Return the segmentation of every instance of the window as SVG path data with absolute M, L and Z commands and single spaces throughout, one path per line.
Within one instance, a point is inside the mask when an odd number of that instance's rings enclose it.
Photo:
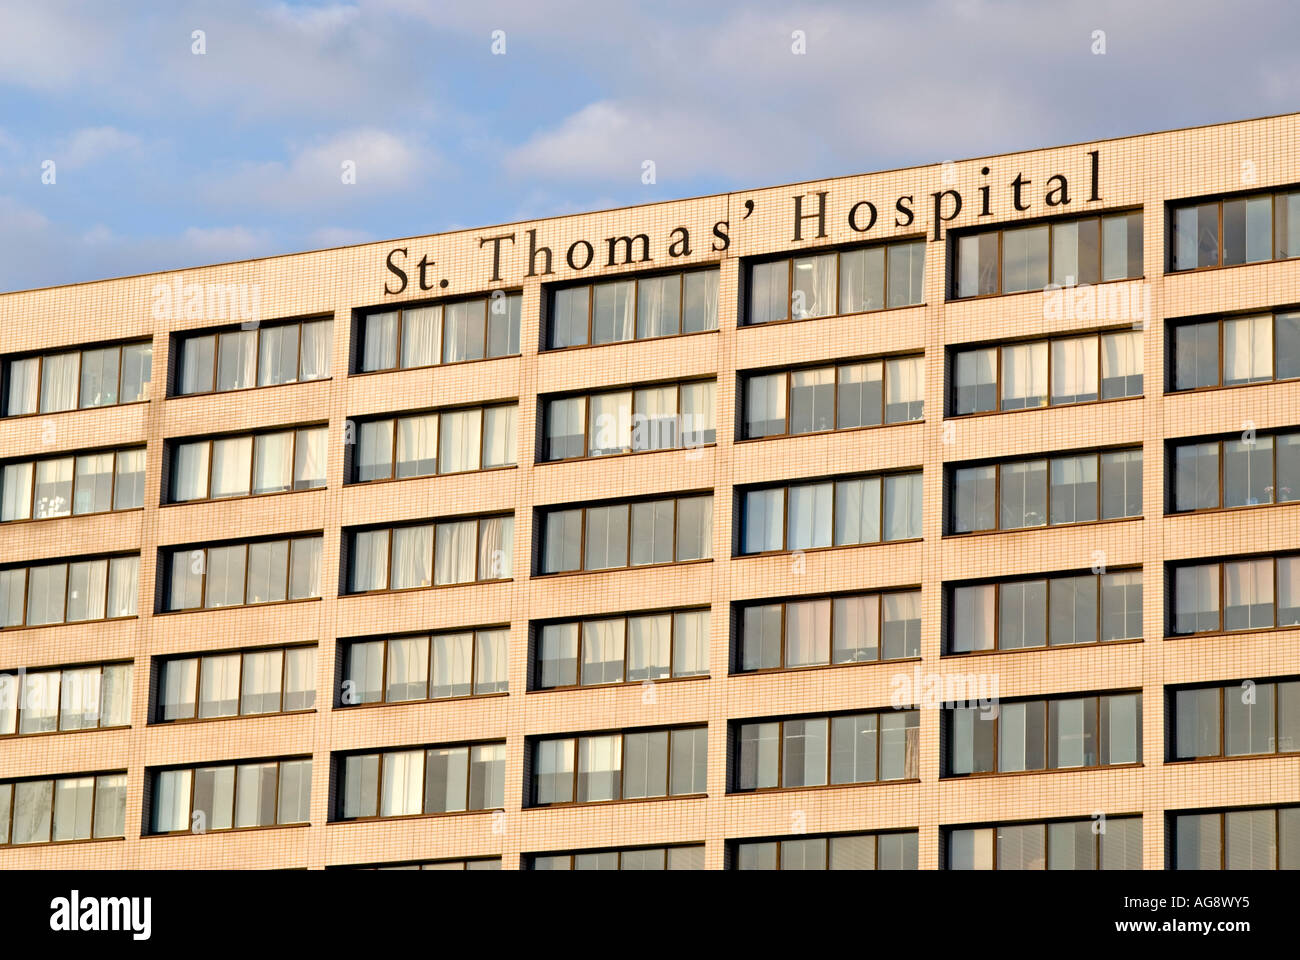
M 538 854 L 526 855 L 526 869 L 534 870 L 704 870 L 704 844 L 688 844 L 667 847 L 647 847 L 584 851 L 572 853 Z
M 1217 562 L 1173 565 L 1170 628 L 1173 635 L 1259 630 L 1300 625 L 1300 556 L 1284 555 Z
M 554 508 L 540 511 L 540 526 L 542 530 L 541 574 L 612 569 L 690 561 L 711 558 L 712 532 L 712 496 L 704 495 L 631 502 L 609 503 L 592 507 Z
M 741 555 L 794 551 L 919 538 L 921 534 L 921 472 L 839 478 L 788 486 L 742 490 L 740 494 Z
M 167 548 L 164 565 L 168 572 L 168 588 L 163 605 L 164 611 L 174 611 L 279 602 L 319 597 L 322 536 L 317 535 L 297 538 L 172 548 Z
M 162 770 L 153 773 L 150 834 L 203 833 L 304 823 L 310 823 L 311 758 L 247 762 Z
M 141 447 L 97 452 L 47 459 L 10 462 L 0 466 L 0 522 L 84 515 L 140 508 L 143 504 L 145 449 Z
M 953 275 L 954 298 L 963 298 L 1041 290 L 1050 283 L 1068 286 L 1142 277 L 1142 211 L 1131 212 L 995 229 L 961 235 L 955 239 Z
M 718 268 L 710 268 L 650 277 L 624 279 L 557 288 L 551 292 L 548 349 L 552 349 L 646 339 L 716 330 L 718 325 Z
M 1135 870 L 1142 869 L 1142 817 L 1099 817 L 1095 819 L 1006 824 L 973 828 L 951 828 L 946 835 L 946 868 L 952 870 Z
M 516 435 L 517 403 L 477 408 L 447 410 L 357 423 L 356 446 L 351 469 L 352 483 L 464 472 L 513 465 L 516 461 Z
M 513 555 L 513 515 L 435 521 L 428 524 L 354 531 L 347 535 L 351 551 L 347 593 L 353 594 L 377 591 L 417 589 L 426 587 L 511 579 Z
M 125 833 L 126 772 L 100 773 L 31 780 L 0 782 L 0 846 L 14 846 L 124 837 Z
M 379 864 L 371 866 L 358 866 L 353 869 L 375 870 L 501 870 L 501 857 L 482 857 L 465 859 L 416 861 L 407 863 Z
M 816 253 L 753 263 L 748 266 L 748 301 L 744 324 L 753 325 L 784 321 L 852 314 L 922 303 L 925 248 L 923 239 L 826 253 Z
M 799 836 L 782 839 L 759 839 L 732 841 L 729 845 L 729 866 L 738 870 L 917 870 L 917 831 L 900 831 L 879 834 L 863 833 L 822 836 Z
M 166 659 L 160 664 L 155 722 L 283 713 L 310 710 L 315 705 L 315 646 L 295 646 Z
M 534 628 L 535 659 L 534 682 L 536 690 L 616 683 L 634 683 L 673 677 L 708 676 L 709 609 L 669 611 L 615 617 L 542 624 Z
M 921 420 L 923 415 L 924 383 L 923 357 L 905 357 L 892 359 L 857 362 L 835 366 L 750 375 L 744 379 L 744 438 L 755 438 L 810 433 Z
M 733 725 L 733 792 L 918 779 L 919 712 L 915 710 L 889 710 L 863 713 L 739 722 Z
M 460 745 L 421 747 L 339 757 L 339 804 L 337 820 L 398 817 L 497 809 L 504 806 L 505 743 L 473 743 Z
M 57 412 L 145 401 L 149 399 L 152 359 L 152 342 L 141 342 L 11 359 L 4 362 L 5 401 L 4 416 Z
M 255 387 L 326 379 L 331 375 L 332 321 L 325 319 L 198 334 L 188 334 L 177 337 L 176 394 L 187 395 L 246 389 Z
M 1280 312 L 1275 313 L 1170 324 L 1171 390 L 1180 391 L 1223 387 L 1300 378 L 1300 312 Z
M 1286 807 L 1243 809 L 1207 812 L 1194 811 L 1169 815 L 1172 835 L 1172 868 L 1179 870 L 1300 870 L 1300 807 Z
M 497 291 L 489 296 L 425 306 L 370 313 L 359 317 L 359 350 L 355 361 L 357 373 L 424 367 L 520 354 L 519 335 L 522 294 Z
M 561 738 L 542 738 L 532 741 L 532 769 L 531 806 L 699 795 L 706 794 L 707 728 L 702 726 L 617 732 Z
M 1100 574 L 1062 575 L 1024 580 L 952 586 L 949 592 L 949 653 L 1038 648 L 1142 638 L 1142 586 L 1141 569 Z
M 325 487 L 328 427 L 319 426 L 259 434 L 173 442 L 170 503 L 276 493 Z
M 1179 512 L 1293 502 L 1300 499 L 1300 431 L 1270 435 L 1250 436 L 1250 440 L 1238 439 L 1172 443 L 1172 512 Z
M 949 514 L 951 534 L 1104 521 L 1142 515 L 1142 464 L 1140 448 L 1099 453 L 1059 455 L 1047 458 L 952 468 Z
M 433 634 L 353 641 L 346 645 L 340 703 L 343 707 L 371 703 L 390 703 L 444 699 L 504 693 L 507 689 L 508 648 L 509 630 L 505 626 Z
M 1060 697 L 1000 703 L 995 711 L 979 705 L 949 708 L 944 710 L 947 735 L 945 776 L 1097 767 L 1141 763 L 1141 693 L 1136 692 L 1080 697 Z
M 1300 192 L 1285 191 L 1171 204 L 1172 233 L 1170 255 L 1172 270 L 1179 271 L 1287 259 L 1300 255 Z
M 812 666 L 902 659 L 920 656 L 920 590 L 883 593 L 865 593 L 740 605 L 736 616 L 739 629 L 735 651 L 735 672 L 788 669 Z
M 1173 716 L 1172 760 L 1293 753 L 1300 752 L 1300 679 L 1261 681 L 1248 680 L 1207 687 L 1174 688 L 1170 694 L 1170 706 Z
M 950 414 L 955 416 L 1091 402 L 1143 395 L 1143 349 L 1140 331 L 1131 330 L 1006 345 L 952 350 Z
M 137 615 L 139 557 L 135 556 L 93 558 L 0 569 L 0 628 L 47 625 L 133 617 Z
M 130 723 L 132 663 L 120 663 L 0 673 L 0 737 L 19 735 L 128 727 Z
M 606 393 L 546 400 L 544 459 L 548 461 L 698 446 L 715 442 L 715 381 L 696 381 L 677 384 L 640 387 Z

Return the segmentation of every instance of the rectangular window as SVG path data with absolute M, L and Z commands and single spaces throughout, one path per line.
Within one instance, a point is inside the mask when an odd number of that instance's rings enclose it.
M 535 629 L 534 686 L 538 689 L 639 682 L 675 677 L 708 675 L 708 643 L 710 610 L 703 609 L 641 614 L 595 620 L 547 623 Z
M 1141 331 L 1124 332 L 1071 337 L 1028 343 L 952 350 L 950 368 L 952 382 L 950 405 L 952 416 L 1082 403 L 1142 395 L 1143 359 Z
M 944 708 L 947 742 L 943 776 L 952 777 L 983 773 L 999 773 L 1076 768 L 1091 768 L 1141 762 L 1141 696 L 1140 692 L 1081 697 L 1057 697 L 1002 703 L 996 711 L 977 706 Z
M 140 342 L 14 359 L 4 361 L 4 378 L 8 386 L 3 416 L 11 416 L 55 412 L 131 403 L 148 400 L 152 360 L 152 342 Z
M 238 330 L 178 336 L 176 346 L 179 357 L 175 388 L 178 395 L 218 392 L 323 379 L 330 376 L 332 337 L 332 320 L 311 320 L 262 326 L 252 330 Z
M 715 381 L 697 381 L 653 387 L 644 387 L 587 396 L 543 400 L 545 429 L 544 460 L 551 461 L 698 446 L 715 442 Z
M 704 559 L 711 556 L 712 530 L 712 496 L 705 495 L 623 503 L 572 509 L 548 509 L 541 511 L 543 536 L 540 573 L 625 568 Z
M 732 793 L 831 784 L 844 784 L 916 779 L 918 775 L 919 714 L 916 710 L 890 711 L 757 721 L 743 721 L 733 725 L 734 736 Z
M 415 368 L 519 354 L 519 326 L 522 302 L 522 294 L 496 291 L 489 296 L 434 305 L 369 313 L 358 317 L 359 344 L 354 364 L 358 373 Z
M 344 656 L 344 675 L 339 705 L 345 707 L 368 703 L 386 703 L 445 699 L 503 693 L 507 688 L 507 657 L 509 632 L 507 628 L 481 628 L 450 633 L 351 642 L 346 645 Z
M 0 737 L 28 734 L 130 726 L 132 664 L 128 663 L 34 670 L 23 673 L 0 673 Z
M 823 598 L 768 602 L 739 606 L 737 617 L 739 629 L 734 652 L 734 669 L 738 672 L 787 669 L 811 666 L 902 659 L 920 656 L 920 591 L 907 591 L 883 594 L 854 594 Z
M 0 782 L 0 847 L 124 837 L 126 773 L 119 772 L 16 781 Z
M 1290 191 L 1284 191 L 1175 204 L 1171 204 L 1172 234 L 1170 245 L 1171 269 L 1177 271 L 1191 270 L 1286 259 L 1300 254 L 1300 249 L 1294 241 L 1294 215 L 1300 194 Z
M 0 466 L 0 522 L 84 515 L 140 508 L 143 504 L 144 448 L 130 448 L 47 459 L 10 462 Z
M 973 828 L 952 828 L 946 831 L 945 868 L 951 870 L 995 869 L 1000 870 L 1071 870 L 1142 869 L 1142 817 L 1108 817 L 1098 820 L 1071 820 L 1013 824 Z
M 769 840 L 757 839 L 731 842 L 729 852 L 729 868 L 739 870 L 917 870 L 917 834 L 914 830 L 878 834 L 865 833 Z
M 748 325 L 859 313 L 889 308 L 916 305 L 923 302 L 925 241 L 916 240 L 752 263 L 748 268 L 748 292 L 746 316 L 743 323 Z
M 168 548 L 164 555 L 164 566 L 169 571 L 167 591 L 163 605 L 164 611 L 174 611 L 246 605 L 311 598 L 320 596 L 320 553 L 322 538 L 318 535 L 286 540 L 258 541 L 247 543 Z
M 91 559 L 73 562 L 59 562 L 0 570 L 0 629 L 7 627 L 35 626 L 130 617 L 136 616 L 138 595 L 138 556 Z
M 320 426 L 242 436 L 177 442 L 171 444 L 172 465 L 170 503 L 247 496 L 316 488 L 325 486 L 325 463 L 328 427 Z
M 1179 870 L 1217 870 L 1221 869 L 1258 870 L 1292 870 L 1300 867 L 1300 807 L 1278 807 L 1207 812 L 1192 812 L 1169 815 L 1170 826 L 1173 836 L 1172 867 Z
M 511 579 L 513 553 L 513 516 L 503 516 L 440 521 L 423 525 L 355 531 L 348 534 L 351 556 L 346 592 L 351 593 L 406 589 Z
M 952 468 L 948 531 L 952 534 L 1102 521 L 1142 515 L 1142 464 L 1140 448 L 1096 454 L 1062 455 L 1049 458 Z
M 1176 391 L 1203 389 L 1300 378 L 1300 312 L 1277 312 L 1267 314 L 1171 324 L 1170 349 L 1172 356 L 1170 389 Z
M 192 832 L 201 833 L 310 822 L 311 759 L 305 758 L 178 769 L 160 770 L 153 774 L 153 805 L 149 832 L 155 834 Z
M 1045 289 L 1049 282 L 1064 287 L 1142 277 L 1142 211 L 1134 211 L 1027 226 L 1010 226 L 961 235 L 955 240 L 952 282 L 954 299 Z
M 515 464 L 517 404 L 490 407 L 440 411 L 379 420 L 365 421 L 358 424 L 351 483 L 465 472 Z
M 532 741 L 531 806 L 697 795 L 706 793 L 706 727 L 681 727 L 654 731 L 629 731 L 554 739 L 545 738 Z
M 1234 439 L 1172 444 L 1172 511 L 1179 512 L 1291 502 L 1300 498 L 1300 431 L 1252 437 L 1248 440 Z
M 1170 603 L 1169 627 L 1172 635 L 1260 630 L 1300 625 L 1300 611 L 1297 606 L 1300 589 L 1300 558 L 1288 555 L 1242 560 L 1172 566 L 1173 588 Z
M 1170 694 L 1170 708 L 1173 714 L 1173 735 L 1171 743 L 1171 760 L 1292 753 L 1300 751 L 1300 679 L 1260 681 L 1249 680 L 1210 687 L 1174 688 Z
M 704 870 L 704 844 L 687 844 L 677 846 L 615 849 L 569 853 L 535 854 L 525 856 L 526 869 L 532 870 Z
M 711 268 L 649 277 L 624 279 L 557 288 L 550 293 L 547 348 L 552 349 L 665 337 L 717 329 L 719 269 Z
M 341 782 L 337 819 L 410 816 L 500 808 L 503 804 L 505 744 L 488 743 L 446 747 L 440 746 L 341 757 L 338 762 Z
M 315 646 L 297 646 L 165 659 L 160 664 L 157 702 L 153 722 L 281 713 L 309 710 L 315 703 Z
M 924 381 L 923 357 L 904 357 L 749 376 L 744 379 L 744 438 L 752 438 L 810 433 L 921 420 L 923 415 Z
M 739 492 L 740 555 L 814 549 L 920 538 L 921 534 L 921 473 L 912 473 L 840 479 L 779 487 L 744 490 Z

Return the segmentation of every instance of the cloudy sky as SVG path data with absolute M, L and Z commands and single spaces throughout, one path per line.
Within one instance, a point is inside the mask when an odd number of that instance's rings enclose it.
M 966 0 L 892 2 L 485 0 L 106 3 L 0 0 L 0 290 L 12 290 L 380 239 L 1300 110 L 1300 6 L 1286 2 Z M 646 160 L 655 162 L 655 183 L 642 182 Z M 1104 31 L 1105 54 L 1095 54 L 1094 31 Z M 493 53 L 495 30 L 504 33 L 504 53 Z M 802 31 L 805 53 L 794 53 L 794 31 Z M 355 166 L 355 183 L 343 183 L 347 162 Z

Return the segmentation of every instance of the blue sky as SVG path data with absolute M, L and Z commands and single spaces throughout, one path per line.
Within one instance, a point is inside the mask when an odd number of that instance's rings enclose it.
M 923 0 L 905 3 L 654 2 L 356 0 L 352 2 L 63 3 L 58 0 L 0 0 L 0 290 L 13 290 L 281 253 L 1278 113 L 1300 109 L 1300 6 L 1278 2 Z M 643 161 L 655 161 L 655 184 L 642 183 Z M 505 54 L 491 52 L 495 30 L 505 31 Z M 355 162 L 356 183 L 342 183 L 343 162 Z M 793 53 L 793 32 L 803 31 L 806 53 Z M 194 30 L 203 30 L 206 53 L 194 54 Z M 1094 31 L 1105 31 L 1105 54 L 1094 53 Z M 53 160 L 54 183 L 41 181 Z

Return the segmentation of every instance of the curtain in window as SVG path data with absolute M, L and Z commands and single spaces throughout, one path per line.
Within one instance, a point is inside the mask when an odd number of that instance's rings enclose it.
M 486 300 L 473 300 L 447 305 L 445 309 L 446 322 L 443 349 L 443 362 L 448 363 L 480 359 L 485 355 Z
M 12 361 L 9 366 L 9 389 L 5 413 L 9 416 L 37 413 L 39 392 L 37 380 L 40 363 L 38 357 Z
M 277 799 L 276 794 L 277 764 L 272 762 L 261 764 L 246 764 L 238 766 L 237 777 L 237 790 L 235 806 L 235 827 L 271 825 L 276 822 Z
M 94 838 L 124 837 L 126 786 L 126 774 L 112 774 L 97 776 L 95 791 Z
M 106 585 L 108 570 L 108 560 L 97 560 L 69 563 L 68 586 L 67 622 L 79 622 L 103 619 L 105 614 Z
M 279 794 L 276 821 L 281 824 L 309 822 L 310 812 L 311 760 L 282 761 L 279 765 Z
M 832 662 L 840 663 L 875 660 L 879 653 L 879 597 L 872 595 L 835 598 L 833 602 L 832 621 Z
M 668 676 L 670 669 L 670 650 L 673 621 L 669 614 L 632 617 L 627 620 L 626 677 L 627 681 L 638 681 Z
M 302 489 L 323 487 L 326 482 L 326 467 L 328 427 L 317 427 L 297 431 L 294 454 L 294 468 L 293 483 L 294 489 Z
M 429 650 L 427 636 L 426 637 L 394 638 L 388 642 L 388 656 L 385 701 L 390 702 L 408 701 L 424 699 L 428 693 Z
M 1053 341 L 1050 346 L 1052 372 L 1051 403 L 1069 403 L 1096 400 L 1098 395 L 1098 361 L 1097 338 L 1087 337 Z
M 581 684 L 586 685 L 617 682 L 622 680 L 624 659 L 626 622 L 622 619 L 584 621 L 582 628 L 582 642 L 583 658 Z
M 588 455 L 592 456 L 625 452 L 632 449 L 631 434 L 632 392 L 619 392 L 594 395 L 588 398 Z
M 673 386 L 640 389 L 635 392 L 634 408 L 636 412 L 633 419 L 630 448 L 636 450 L 672 449 L 678 444 L 677 427 L 677 388 Z
M 208 484 L 210 445 L 206 440 L 194 443 L 181 444 L 176 448 L 172 481 L 172 501 L 177 502 L 206 499 Z
M 298 369 L 298 346 L 299 324 L 289 324 L 280 327 L 264 328 L 260 331 L 259 344 L 258 380 L 259 386 L 296 382 Z
M 885 305 L 884 299 L 885 275 L 885 250 L 882 246 L 841 253 L 839 267 L 840 311 L 847 314 L 882 309 Z
M 114 453 L 85 455 L 77 457 L 75 471 L 76 477 L 73 498 L 73 512 L 80 514 L 105 512 L 112 509 L 112 495 L 114 460 Z
M 351 588 L 352 592 L 362 592 L 387 588 L 388 578 L 388 530 L 375 530 L 358 532 L 355 536 L 353 544 L 354 552 L 352 559 L 352 577 Z
M 439 472 L 446 473 L 470 471 L 479 469 L 481 449 L 481 425 L 482 411 L 476 409 L 442 413 L 439 426 Z
M 28 576 L 27 625 L 32 626 L 64 622 L 67 573 L 67 564 L 52 564 L 29 568 Z
M 834 485 L 829 483 L 790 486 L 789 490 L 788 525 L 786 549 L 797 550 L 830 546 L 832 542 L 832 517 L 834 494 Z
M 786 647 L 786 666 L 802 666 L 829 663 L 831 603 L 828 599 L 787 604 L 785 613 Z
M 315 675 L 316 651 L 314 647 L 297 647 L 285 650 L 284 684 L 282 710 L 287 711 L 311 709 L 315 702 Z
M 258 435 L 255 439 L 255 453 L 253 459 L 253 476 L 252 493 L 259 494 L 287 491 L 293 488 L 292 462 L 293 458 L 294 432 Z
M 784 433 L 786 428 L 786 374 L 781 374 L 750 377 L 746 385 L 745 410 L 746 436 L 753 438 Z
M 583 446 L 584 440 L 583 435 L 586 416 L 586 397 L 575 397 L 550 401 L 546 408 L 546 443 L 545 456 L 549 461 L 583 456 L 585 452 Z
M 882 539 L 890 540 L 913 539 L 922 537 L 922 475 L 918 473 L 891 476 L 884 478 L 884 493 Z
M 432 749 L 428 751 L 424 812 L 448 812 L 465 810 L 468 796 L 468 781 L 469 751 L 467 747 Z
M 508 654 L 508 629 L 478 631 L 475 640 L 475 664 L 474 693 L 479 694 L 505 692 L 507 688 Z
M 73 477 L 74 462 L 72 458 L 63 458 L 56 460 L 38 461 L 35 466 L 35 484 L 34 511 L 36 519 L 69 515 L 72 509 Z
M 791 312 L 794 319 L 830 316 L 836 313 L 836 255 L 830 254 L 811 257 L 796 258 L 793 263 L 793 287 Z
M 364 342 L 362 350 L 361 367 L 363 372 L 392 369 L 397 366 L 398 317 L 396 311 L 367 315 L 364 324 Z
M 97 667 L 63 670 L 59 700 L 59 730 L 76 730 L 93 728 L 99 725 L 101 669 Z
M 680 332 L 681 326 L 680 308 L 681 302 L 681 274 L 645 279 L 638 282 L 637 299 L 637 338 L 647 338 L 674 335 Z
M 323 537 L 317 536 L 297 539 L 291 541 L 289 600 L 320 596 L 321 552 Z
M 1046 343 L 1031 344 L 1005 347 L 1002 351 L 1002 409 L 1015 409 L 1040 406 L 1046 402 L 1047 389 L 1048 347 Z
M 216 498 L 247 495 L 249 491 L 253 442 L 251 437 L 214 440 L 212 446 L 212 473 L 210 496 Z
M 922 416 L 921 408 L 924 394 L 923 371 L 923 360 L 918 357 L 888 360 L 886 377 L 887 393 L 886 422 L 900 422 L 918 419 Z
M 482 465 L 484 469 L 515 464 L 516 460 L 516 419 L 518 407 L 514 404 L 486 408 L 483 413 Z
M 55 412 L 76 409 L 78 400 L 80 354 L 73 352 L 44 357 L 41 369 L 40 412 Z
M 240 330 L 218 335 L 217 391 L 225 391 L 252 387 L 255 383 L 257 334 L 256 330 Z
M 513 516 L 484 518 L 479 522 L 479 556 L 478 575 L 480 579 L 509 579 L 512 575 L 513 545 Z
M 1272 379 L 1273 351 L 1272 335 L 1273 331 L 1272 316 L 1263 316 L 1226 320 L 1223 324 L 1223 384 L 1228 385 Z
M 246 603 L 280 602 L 286 599 L 290 547 L 288 541 L 278 540 L 250 544 L 247 565 Z
M 432 699 L 467 696 L 473 692 L 471 685 L 473 658 L 473 634 L 468 633 L 434 635 L 433 640 L 433 664 L 429 695 Z
M 403 589 L 429 586 L 432 582 L 430 569 L 433 547 L 433 529 L 430 525 L 396 528 L 392 531 L 392 564 L 391 589 Z
M 716 438 L 715 403 L 716 381 L 708 381 L 681 385 L 680 391 L 680 443 L 687 446 L 714 443 Z
M 674 558 L 674 500 L 662 500 L 632 504 L 630 510 L 631 536 L 630 564 L 634 566 L 672 562 Z M 589 526 L 592 519 L 588 516 Z M 678 546 L 686 547 L 685 543 Z
M 784 487 L 770 490 L 751 491 L 745 495 L 744 538 L 744 553 L 756 553 L 782 549 L 784 525 Z
M 396 476 L 400 478 L 432 475 L 438 472 L 439 417 L 436 413 L 427 415 L 401 418 L 397 422 Z M 386 476 L 387 470 L 386 463 L 383 470 Z
M 707 674 L 709 670 L 708 654 L 710 622 L 710 610 L 674 613 L 672 676 Z
M 128 663 L 104 666 L 100 686 L 100 713 L 99 722 L 101 727 L 123 726 L 130 722 L 130 706 L 133 665 Z
M 837 482 L 834 541 L 835 545 L 844 545 L 879 542 L 880 538 L 880 478 L 867 478 Z
M 103 349 L 83 351 L 81 363 L 80 405 L 82 408 L 118 404 L 118 392 L 120 348 L 112 347 Z
M 953 592 L 952 642 L 953 652 L 967 652 L 993 649 L 994 644 L 996 615 L 995 588 L 992 584 L 955 588 Z
M 188 337 L 181 342 L 181 362 L 179 391 L 183 394 L 191 394 L 211 391 L 214 386 L 214 357 L 216 346 L 216 336 Z
M 717 329 L 718 285 L 720 271 L 715 269 L 687 273 L 684 277 L 682 333 L 689 333 Z
M 596 344 L 632 340 L 635 334 L 636 318 L 634 312 L 635 298 L 634 281 L 615 281 L 593 285 L 592 343 Z
M 243 604 L 245 600 L 245 571 L 247 551 L 244 544 L 231 546 L 209 548 L 207 552 L 207 564 L 205 590 L 205 607 L 212 608 Z
M 471 520 L 437 524 L 436 545 L 435 581 L 438 585 L 473 582 L 475 578 L 475 567 L 477 544 L 477 521 Z
M 889 282 L 888 287 L 888 306 L 893 307 L 920 304 L 923 298 L 924 242 L 918 241 L 903 244 L 891 245 L 888 249 Z
M 581 802 L 604 801 L 618 799 L 621 794 L 621 737 L 617 735 L 582 737 L 578 742 L 577 795 L 574 800 Z
M 142 448 L 128 451 L 119 451 L 116 455 L 116 477 L 114 489 L 113 510 L 122 510 L 140 507 L 143 503 L 143 497 L 145 462 L 145 450 Z
M 300 380 L 307 381 L 326 378 L 330 375 L 332 322 L 327 320 L 304 323 L 301 327 L 300 364 Z
M 58 729 L 61 672 L 57 670 L 29 673 L 21 684 L 22 698 L 19 728 L 19 734 L 50 732 Z
M 7 464 L 3 469 L 3 487 L 0 493 L 0 521 L 8 521 L 29 519 L 31 512 L 34 467 L 32 463 Z
M 403 310 L 402 321 L 401 367 L 407 368 L 437 365 L 441 357 L 442 306 Z

